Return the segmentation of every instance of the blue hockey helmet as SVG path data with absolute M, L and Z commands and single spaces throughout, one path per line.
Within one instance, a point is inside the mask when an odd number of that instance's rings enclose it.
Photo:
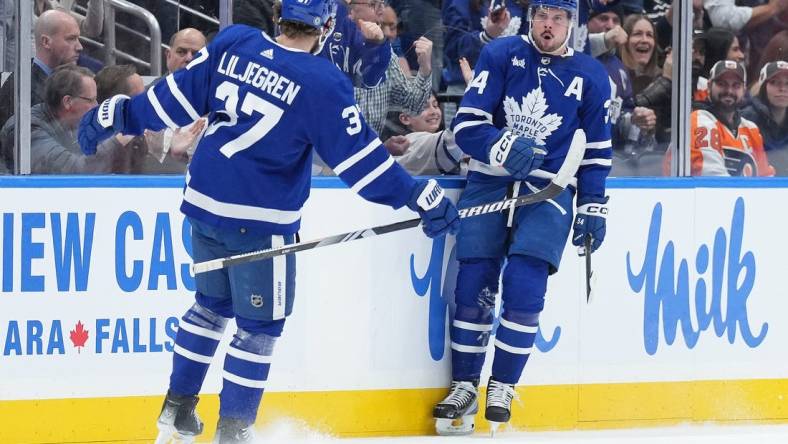
M 280 19 L 283 20 L 301 23 L 314 28 L 321 29 L 335 18 L 337 7 L 336 0 L 282 0 L 281 14 Z
M 573 13 L 577 10 L 578 5 L 577 0 L 531 0 L 529 4 L 530 7 L 538 7 L 555 8 L 559 8 L 567 10 Z

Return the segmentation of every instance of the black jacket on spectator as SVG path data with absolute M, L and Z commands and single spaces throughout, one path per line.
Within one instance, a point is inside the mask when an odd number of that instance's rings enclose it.
M 235 0 L 233 4 L 233 23 L 238 24 L 244 24 L 261 29 L 270 36 L 274 36 L 275 29 L 273 19 L 273 0 Z
M 2 127 L 6 122 L 15 112 L 14 83 L 14 74 L 11 74 L 0 89 L 0 127 Z M 31 73 L 31 105 L 35 105 L 44 101 L 44 85 L 48 75 L 36 64 L 32 62 Z
M 87 156 L 82 153 L 76 139 L 75 130 L 64 128 L 43 102 L 32 107 L 31 112 L 31 173 L 38 174 L 107 173 L 111 171 L 116 152 L 124 148 L 113 137 L 101 144 L 96 155 Z M 10 171 L 13 167 L 13 160 L 9 147 L 13 147 L 15 121 L 11 120 L 0 131 L 0 138 L 3 148 L 3 161 Z
M 785 120 L 782 125 L 777 124 L 772 117 L 767 105 L 758 96 L 754 96 L 751 100 L 750 104 L 741 111 L 742 116 L 754 122 L 758 127 L 763 137 L 764 147 L 770 164 L 775 168 L 777 176 L 788 176 L 788 119 Z

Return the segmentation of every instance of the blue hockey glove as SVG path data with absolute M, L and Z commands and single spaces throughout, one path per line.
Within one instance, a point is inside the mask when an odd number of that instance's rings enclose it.
M 422 228 L 424 232 L 428 237 L 433 238 L 449 234 L 456 234 L 459 229 L 459 217 L 457 209 L 451 201 L 445 197 L 445 192 L 433 178 L 427 181 L 419 181 L 413 190 L 407 206 L 414 211 L 418 212 L 422 220 Z
M 123 130 L 123 111 L 129 97 L 124 95 L 116 95 L 106 100 L 98 106 L 93 108 L 84 115 L 81 120 L 78 132 L 78 139 L 82 152 L 87 155 L 94 155 L 100 142 Z
M 578 200 L 577 207 L 577 214 L 575 218 L 573 229 L 572 243 L 576 246 L 583 246 L 586 236 L 591 236 L 591 252 L 596 251 L 600 246 L 604 240 L 606 232 L 606 219 L 608 212 L 607 202 L 609 197 L 589 197 Z
M 508 130 L 505 129 L 500 132 L 498 137 L 491 145 L 489 149 L 489 164 L 493 166 L 502 166 L 517 180 L 524 180 L 530 172 L 540 167 L 543 162 L 546 152 L 542 149 L 531 139 L 519 136 Z

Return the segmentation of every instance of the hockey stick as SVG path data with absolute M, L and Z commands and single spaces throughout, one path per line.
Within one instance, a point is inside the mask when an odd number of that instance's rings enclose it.
M 586 281 L 587 299 L 587 303 L 589 303 L 591 298 L 592 292 L 591 280 L 593 272 L 591 265 L 591 258 L 592 250 L 591 246 L 592 240 L 590 235 L 586 235 L 584 241 L 585 264 L 586 272 Z
M 192 266 L 193 273 L 197 274 L 225 268 L 229 266 L 261 260 L 312 249 L 390 233 L 415 227 L 421 224 L 421 218 L 408 220 L 325 237 L 310 241 L 291 244 L 279 247 L 255 251 L 197 263 Z M 459 217 L 464 218 L 497 212 L 551 199 L 557 196 L 564 191 L 575 174 L 583 158 L 586 146 L 586 136 L 582 129 L 576 130 L 564 162 L 550 183 L 543 189 L 535 193 L 511 198 L 459 210 Z

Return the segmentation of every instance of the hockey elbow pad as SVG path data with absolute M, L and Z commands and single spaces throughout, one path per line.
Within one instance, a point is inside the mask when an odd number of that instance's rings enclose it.
M 490 145 L 489 152 L 489 164 L 493 166 L 502 166 L 517 180 L 523 180 L 534 170 L 540 167 L 544 160 L 546 153 L 543 149 L 539 148 L 535 142 L 531 139 L 515 135 L 511 130 L 503 129 L 499 134 L 498 138 Z

